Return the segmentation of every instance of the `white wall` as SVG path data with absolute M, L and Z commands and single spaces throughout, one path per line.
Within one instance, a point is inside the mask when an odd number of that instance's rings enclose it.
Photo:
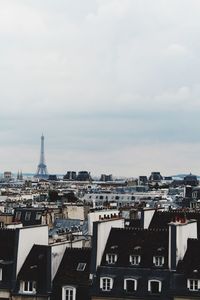
M 65 205 L 65 210 L 67 210 L 67 217 L 70 219 L 77 219 L 84 220 L 84 206 L 70 205 L 66 206 Z
M 103 218 L 105 214 L 105 216 L 107 216 L 112 217 L 110 216 L 116 214 L 117 217 L 119 215 L 119 211 L 117 209 L 113 209 L 111 210 L 99 210 L 94 212 L 90 212 L 88 215 L 88 234 L 91 235 L 93 234 L 93 222 L 101 220 L 100 219 L 100 217 Z
M 71 243 L 68 242 L 67 247 L 72 248 L 83 248 L 85 245 L 85 239 L 80 239 L 76 240 L 72 240 L 74 241 Z
M 4 205 L 0 205 L 0 212 L 4 212 L 5 208 Z
M 177 225 L 177 242 L 176 240 L 177 245 L 177 249 L 176 264 L 178 263 L 178 260 L 183 259 L 184 256 L 187 249 L 187 242 L 188 238 L 197 238 L 197 222 L 195 221 L 187 221 L 189 222 L 185 224 L 181 224 Z
M 169 255 L 168 260 L 169 268 L 171 269 L 176 267 L 171 265 L 175 263 L 173 263 L 172 261 L 172 257 L 174 257 L 174 261 L 177 265 L 178 261 L 183 259 L 184 256 L 187 249 L 187 244 L 188 238 L 193 238 L 197 239 L 197 221 L 195 220 L 191 220 L 187 221 L 187 220 L 183 223 L 182 223 L 178 221 L 169 223 Z M 175 241 L 176 245 L 171 244 L 174 243 L 174 237 L 176 237 Z
M 143 212 L 144 219 L 144 223 L 143 227 L 144 229 L 148 229 L 149 226 L 155 212 L 155 209 L 144 209 Z
M 7 230 L 8 229 L 12 229 L 21 228 L 23 227 L 23 224 L 21 223 L 16 223 L 18 224 L 12 223 L 14 224 L 10 224 L 6 225 Z
M 51 248 L 52 265 L 51 266 L 51 279 L 53 280 L 55 276 L 59 266 L 62 259 L 68 243 L 70 242 L 66 242 L 66 243 L 52 245 Z
M 96 265 L 96 269 L 101 263 L 101 262 L 103 254 L 111 228 L 124 228 L 124 219 L 112 219 L 114 220 L 109 220 L 96 223 L 98 224 L 97 233 L 97 250 Z
M 34 244 L 44 245 L 48 245 L 48 226 L 36 226 L 32 227 L 24 227 L 19 229 L 19 240 L 18 244 L 17 263 L 17 267 L 16 274 L 17 276 L 25 260 L 31 249 Z

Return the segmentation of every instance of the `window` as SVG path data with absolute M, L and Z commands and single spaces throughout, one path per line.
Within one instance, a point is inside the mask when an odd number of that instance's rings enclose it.
M 115 263 L 117 260 L 117 255 L 115 254 L 106 254 L 106 260 L 108 264 L 115 264 Z
M 77 271 L 84 271 L 86 266 L 86 263 L 79 263 L 77 267 Z
M 25 216 L 25 220 L 28 221 L 29 221 L 31 216 L 31 212 L 26 212 Z
M 112 290 L 113 284 L 113 278 L 107 277 L 101 277 L 100 280 L 100 287 L 102 290 L 103 291 L 108 291 Z
M 40 220 L 41 218 L 42 213 L 40 212 L 36 212 L 36 215 L 35 220 Z
M 0 281 L 2 281 L 2 268 L 0 268 Z
M 160 266 L 158 267 L 163 266 L 164 262 L 164 256 L 154 256 L 153 258 L 153 262 L 155 266 Z
M 127 293 L 131 293 L 137 290 L 137 281 L 136 279 L 128 278 L 124 280 L 124 289 Z
M 141 260 L 141 256 L 139 255 L 130 255 L 130 258 L 129 259 L 131 264 L 134 265 L 139 265 Z
M 197 199 L 198 195 L 198 192 L 196 191 L 192 193 L 192 198 Z
M 187 286 L 190 291 L 198 291 L 200 288 L 200 280 L 196 279 L 188 279 L 187 282 Z
M 149 280 L 148 283 L 148 291 L 154 294 L 160 293 L 161 292 L 162 282 L 158 280 Z
M 21 219 L 21 212 L 19 211 L 17 211 L 15 217 L 16 222 L 17 221 Z
M 72 286 L 64 286 L 62 289 L 62 300 L 75 300 L 76 298 L 76 288 Z
M 20 291 L 24 293 L 36 293 L 36 282 L 34 281 L 21 281 L 20 284 Z

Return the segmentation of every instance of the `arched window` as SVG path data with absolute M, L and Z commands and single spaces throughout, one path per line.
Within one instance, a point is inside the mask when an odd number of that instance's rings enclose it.
M 62 289 L 62 300 L 76 300 L 76 288 L 72 286 L 63 286 Z
M 154 294 L 157 294 L 161 292 L 162 286 L 162 282 L 160 280 L 156 280 L 152 279 L 153 280 L 149 280 L 148 283 L 148 291 Z
M 137 280 L 132 278 L 128 278 L 124 279 L 124 289 L 127 293 L 131 293 L 137 290 Z

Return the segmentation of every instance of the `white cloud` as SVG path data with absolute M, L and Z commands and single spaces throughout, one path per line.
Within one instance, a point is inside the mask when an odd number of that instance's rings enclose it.
M 199 41 L 200 25 L 199 16 L 200 2 L 193 0 L 158 0 L 154 1 L 138 0 L 77 0 L 73 1 L 63 0 L 56 2 L 52 0 L 26 0 L 14 1 L 0 0 L 0 7 L 0 101 L 1 107 L 0 114 L 2 122 L 0 133 L 2 143 L 16 147 L 17 139 L 21 139 L 20 143 L 29 142 L 36 147 L 42 130 L 47 133 L 55 153 L 61 151 L 56 163 L 62 172 L 62 163 L 68 156 L 68 151 L 72 151 L 70 155 L 73 163 L 79 157 L 85 160 L 93 153 L 93 163 L 97 164 L 98 149 L 104 153 L 103 146 L 111 142 L 109 158 L 109 162 L 103 154 L 101 165 L 114 165 L 115 159 L 123 162 L 118 166 L 120 171 L 131 173 L 128 169 L 129 162 L 127 153 L 131 152 L 134 146 L 140 145 L 141 157 L 137 152 L 138 158 L 145 156 L 147 149 L 141 142 L 149 144 L 156 142 L 161 145 L 164 139 L 169 140 L 172 148 L 175 140 L 184 143 L 193 143 L 198 141 L 197 129 L 200 125 L 197 117 L 200 109 L 200 45 Z M 4 167 L 9 161 L 8 156 L 10 149 L 4 152 Z M 183 127 L 184 137 L 177 128 L 176 122 Z M 32 159 L 30 152 L 24 155 L 26 162 Z M 113 155 L 115 147 L 123 157 Z M 190 126 L 183 122 L 184 118 L 190 121 Z M 194 158 L 190 157 L 191 165 L 194 165 Z M 137 164 L 138 171 L 142 171 Z M 163 162 L 159 161 L 161 168 Z M 25 162 L 23 167 L 27 169 Z

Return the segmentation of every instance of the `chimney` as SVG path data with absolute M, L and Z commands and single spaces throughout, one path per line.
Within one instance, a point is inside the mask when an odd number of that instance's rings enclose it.
M 147 208 L 143 208 L 141 211 L 141 222 L 142 226 L 144 229 L 148 229 L 153 217 L 155 212 L 157 211 L 161 211 L 161 212 L 165 210 L 163 209 Z
M 124 219 L 120 218 L 116 219 L 112 219 L 94 222 L 93 227 L 92 247 L 91 268 L 91 276 L 93 276 L 96 272 L 97 267 L 101 264 L 101 262 L 103 254 L 111 229 L 112 228 L 124 228 Z
M 168 253 L 169 257 L 168 256 L 169 269 L 172 270 L 176 270 L 176 268 L 178 261 L 183 259 L 184 256 L 187 249 L 187 244 L 188 238 L 193 238 L 197 239 L 197 221 L 195 220 L 187 220 L 184 218 L 175 218 L 175 221 L 170 222 L 169 225 L 169 249 Z

